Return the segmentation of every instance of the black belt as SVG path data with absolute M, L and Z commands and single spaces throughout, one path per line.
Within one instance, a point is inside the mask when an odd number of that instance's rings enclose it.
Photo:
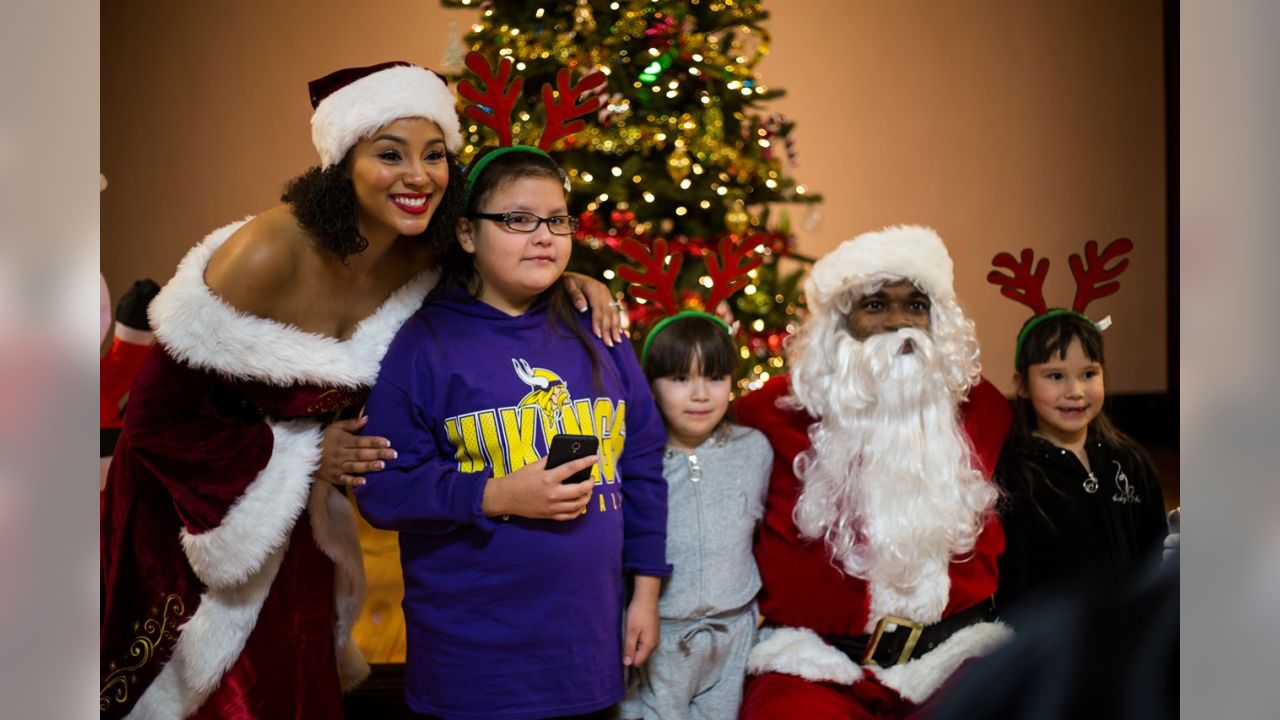
M 928 653 L 957 631 L 967 626 L 996 619 L 994 598 L 988 598 L 977 605 L 927 626 L 898 616 L 887 615 L 878 622 L 874 633 L 856 636 L 823 635 L 824 640 L 859 664 L 889 667 L 918 658 Z M 894 630 L 886 630 L 886 625 L 895 625 Z

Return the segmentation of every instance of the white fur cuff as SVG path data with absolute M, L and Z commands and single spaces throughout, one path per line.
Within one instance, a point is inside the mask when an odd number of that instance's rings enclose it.
M 863 678 L 864 669 L 842 652 L 826 643 L 819 635 L 806 628 L 783 627 L 762 631 L 761 638 L 748 656 L 747 673 L 754 676 L 772 672 L 796 676 L 812 682 L 832 682 L 849 686 Z M 961 629 L 928 654 L 904 664 L 885 669 L 869 668 L 884 685 L 896 691 L 907 700 L 919 704 L 929 698 L 965 660 L 989 653 L 1013 637 L 1013 631 L 1005 624 L 997 621 L 977 624 Z
M 274 437 L 271 459 L 232 506 L 219 526 L 197 535 L 183 529 L 180 534 L 182 547 L 191 566 L 202 582 L 214 589 L 232 588 L 241 585 L 260 569 L 268 556 L 285 544 L 307 500 L 312 474 L 319 465 L 320 426 L 311 421 L 270 422 Z
M 260 568 L 240 587 L 221 590 L 212 588 L 202 595 L 200 605 L 192 616 L 182 627 L 169 661 L 139 699 L 127 717 L 133 720 L 170 720 L 187 717 L 201 706 L 242 652 L 247 639 L 256 625 L 258 615 L 274 580 L 287 547 L 281 547 L 267 557 Z
M 862 678 L 862 668 L 841 651 L 827 644 L 819 635 L 807 628 L 782 627 L 762 631 L 760 640 L 750 652 L 747 665 L 747 674 L 756 675 L 773 672 L 797 676 L 812 682 L 833 682 L 845 685 L 850 685 Z
M 114 338 L 128 344 L 140 346 L 148 346 L 155 342 L 155 334 L 149 330 L 139 329 L 130 327 L 120 322 L 116 322 L 114 326 L 113 333 Z
M 1013 637 L 1013 630 L 1003 623 L 996 621 L 976 624 L 961 629 L 929 653 L 905 664 L 874 671 L 879 680 L 908 700 L 917 704 L 921 703 L 936 691 L 959 666 L 962 662 L 970 658 L 985 655 Z

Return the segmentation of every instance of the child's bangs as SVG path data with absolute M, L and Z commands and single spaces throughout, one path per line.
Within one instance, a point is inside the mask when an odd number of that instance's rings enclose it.
M 707 377 L 731 376 L 736 368 L 737 358 L 732 340 L 722 327 L 707 318 L 697 317 L 680 318 L 662 329 L 651 345 L 644 369 L 647 378 L 651 381 L 657 378 L 684 375 L 694 370 Z
M 1079 340 L 1083 351 L 1090 361 L 1105 365 L 1104 347 L 1101 333 L 1093 323 L 1079 317 L 1068 315 L 1062 315 L 1042 322 L 1031 330 L 1025 339 L 1022 350 L 1020 371 L 1024 371 L 1032 365 L 1064 359 L 1073 340 Z

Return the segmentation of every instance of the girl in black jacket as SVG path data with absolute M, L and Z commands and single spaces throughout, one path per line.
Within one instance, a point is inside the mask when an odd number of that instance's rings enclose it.
M 1007 537 L 1007 548 L 999 563 L 1001 609 L 1034 604 L 1044 590 L 1071 582 L 1115 583 L 1149 559 L 1154 561 L 1167 531 L 1162 493 L 1145 450 L 1113 427 L 1101 410 L 1105 396 L 1103 339 L 1097 327 L 1086 317 L 1073 311 L 1053 310 L 1031 319 L 1021 334 L 1015 359 L 1017 394 L 1011 431 L 995 475 L 1003 491 L 1001 515 Z

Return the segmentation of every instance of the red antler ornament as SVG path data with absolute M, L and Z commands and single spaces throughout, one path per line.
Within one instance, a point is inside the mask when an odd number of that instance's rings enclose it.
M 1089 240 L 1086 244 L 1083 258 L 1078 254 L 1071 254 L 1069 263 L 1077 288 L 1071 312 L 1083 316 L 1084 311 L 1093 300 L 1108 296 L 1119 290 L 1121 284 L 1115 279 L 1127 269 L 1130 260 L 1121 257 L 1132 251 L 1134 244 L 1129 238 L 1118 238 L 1110 243 L 1099 253 L 1097 240 Z M 1050 261 L 1045 257 L 1035 263 L 1032 249 L 1023 249 L 1017 261 L 1009 252 L 998 253 L 992 260 L 993 266 L 1009 270 L 1009 275 L 994 270 L 987 275 L 988 282 L 1001 287 L 1001 294 L 1031 308 L 1038 317 L 1050 312 L 1043 294 L 1043 287 Z
M 1036 315 L 1044 314 L 1048 309 L 1043 293 L 1043 287 L 1049 266 L 1049 258 L 1041 258 L 1033 267 L 1034 255 L 1032 249 L 1026 248 L 1020 252 L 1020 260 L 1015 260 L 1009 252 L 998 253 L 992 260 L 992 264 L 999 268 L 1007 268 L 1011 274 L 1005 275 L 995 270 L 991 271 L 987 277 L 988 282 L 1001 287 L 1001 294 L 1015 301 L 1030 307 Z
M 628 240 L 622 244 L 620 251 L 640 264 L 640 269 L 625 265 L 618 267 L 617 274 L 623 280 L 634 285 L 631 294 L 635 297 L 644 299 L 654 303 L 666 314 L 674 314 L 679 310 L 675 286 L 684 257 L 678 254 L 671 256 L 668 264 L 668 246 L 666 240 L 660 238 L 654 241 L 652 254 L 642 244 L 634 240 Z
M 510 146 L 512 142 L 511 112 L 523 86 L 523 77 L 517 75 L 510 84 L 513 61 L 509 58 L 504 58 L 499 62 L 498 71 L 494 72 L 486 57 L 480 52 L 472 51 L 465 57 L 465 64 L 485 86 L 482 91 L 468 79 L 462 80 L 458 86 L 459 93 L 475 104 L 466 106 L 464 113 L 469 117 L 497 131 L 501 146 Z
M 1133 249 L 1133 242 L 1127 238 L 1118 238 L 1106 246 L 1102 252 L 1098 253 L 1098 243 L 1092 239 L 1086 244 L 1084 261 L 1078 254 L 1072 254 L 1069 259 L 1069 264 L 1077 285 L 1077 289 L 1072 307 L 1075 312 L 1082 313 L 1092 300 L 1108 296 L 1119 290 L 1120 284 L 1114 279 L 1127 269 L 1129 262 L 1127 258 L 1122 259 L 1110 269 L 1105 268 L 1107 264 L 1128 253 Z
M 726 299 L 749 282 L 748 274 L 763 263 L 763 258 L 758 256 L 753 257 L 751 249 L 744 246 L 735 247 L 730 237 L 723 237 L 720 242 L 719 254 L 710 254 L 706 256 L 708 273 L 713 282 L 711 291 L 706 302 L 707 312 L 715 313 L 720 302 Z
M 604 84 L 606 79 L 603 73 L 597 71 L 585 76 L 575 85 L 570 85 L 570 75 L 568 69 L 560 69 L 556 76 L 557 90 L 554 94 L 549 84 L 543 86 L 542 91 L 543 103 L 546 109 L 546 125 L 538 145 L 539 149 L 550 150 L 559 139 L 576 133 L 585 128 L 585 123 L 580 117 L 596 112 L 604 100 L 603 94 L 591 94 L 592 91 Z
M 498 134 L 500 147 L 512 146 L 513 140 L 511 115 L 523 87 L 524 77 L 512 75 L 513 61 L 505 57 L 500 60 L 496 72 L 483 53 L 472 51 L 467 54 L 465 63 L 483 86 L 479 87 L 469 79 L 462 80 L 458 86 L 459 93 L 472 104 L 463 109 L 466 116 L 491 128 Z M 569 69 L 561 69 L 556 75 L 556 88 L 547 83 L 542 89 L 543 102 L 546 110 L 546 123 L 537 147 L 544 151 L 550 150 L 556 142 L 584 129 L 586 124 L 580 117 L 596 112 L 604 101 L 605 93 L 597 91 L 606 84 L 606 76 L 598 70 L 582 77 L 576 85 L 571 83 Z
M 621 245 L 620 252 L 639 263 L 639 268 L 624 265 L 617 268 L 618 277 L 633 285 L 629 291 L 632 296 L 654 303 L 661 315 L 672 316 L 681 311 L 680 300 L 675 288 L 683 258 L 680 253 L 672 254 L 668 263 L 668 243 L 664 238 L 654 239 L 652 253 L 638 240 L 628 239 Z M 749 274 L 763 263 L 763 258 L 754 256 L 752 248 L 744 244 L 738 245 L 733 237 L 723 237 L 720 241 L 718 251 L 705 256 L 711 288 L 703 304 L 708 314 L 716 314 L 720 303 L 749 283 Z

